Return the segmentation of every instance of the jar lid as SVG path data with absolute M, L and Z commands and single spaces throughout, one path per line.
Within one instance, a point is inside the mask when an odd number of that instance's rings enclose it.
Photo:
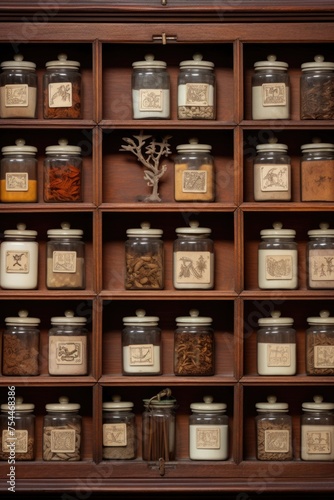
M 326 69 L 330 70 L 334 70 L 334 62 L 329 62 L 324 60 L 324 56 L 322 55 L 316 55 L 314 58 L 314 63 L 313 61 L 311 62 L 303 63 L 301 66 L 302 71 L 322 70 L 326 70 Z
M 57 238 L 67 237 L 80 239 L 81 238 L 83 234 L 83 230 L 79 229 L 70 229 L 71 227 L 70 223 L 66 222 L 62 222 L 61 225 L 61 229 L 51 229 L 47 231 L 47 235 L 50 237 Z
M 316 152 L 325 151 L 334 152 L 334 144 L 330 143 L 322 143 L 320 138 L 316 137 L 312 139 L 312 143 L 308 143 L 303 145 L 301 145 L 301 149 L 302 153 L 312 152 Z
M 288 410 L 288 404 L 286 403 L 277 403 L 277 397 L 273 395 L 269 395 L 267 398 L 267 402 L 262 402 L 256 403 L 256 405 L 255 406 L 258 412 L 264 412 L 268 411 L 273 410 L 277 412 L 287 412 Z
M 49 61 L 45 64 L 46 68 L 72 68 L 76 69 L 80 67 L 80 62 L 72 60 L 67 60 L 67 54 L 63 53 L 62 53 L 57 56 L 59 58 L 56 60 Z
M 180 227 L 175 230 L 177 234 L 182 233 L 180 234 L 194 235 L 207 234 L 211 234 L 211 229 L 209 228 L 203 227 L 199 227 L 199 222 L 197 221 L 192 221 L 189 223 L 189 227 Z
M 277 142 L 278 139 L 275 137 L 273 137 L 268 140 L 268 143 L 264 144 L 260 144 L 256 146 L 256 150 L 259 152 L 273 151 L 282 152 L 286 152 L 288 148 L 288 146 L 284 144 L 278 143 Z
M 62 138 L 58 140 L 58 145 L 54 145 L 46 147 L 45 152 L 47 154 L 62 154 L 60 153 L 71 154 L 80 155 L 81 153 L 81 147 L 78 146 L 68 145 L 68 140 L 64 138 Z
M 15 237 L 28 238 L 36 237 L 37 235 L 37 231 L 33 230 L 26 230 L 26 224 L 22 223 L 18 223 L 16 227 L 18 228 L 16 229 L 5 230 L 4 233 L 5 238 Z
M 213 403 L 213 397 L 211 396 L 204 396 L 203 398 L 203 402 L 194 403 L 190 404 L 190 409 L 195 413 L 200 413 L 205 412 L 216 413 L 225 412 L 227 404 L 223 403 Z
M 334 317 L 330 317 L 330 312 L 327 310 L 321 310 L 318 317 L 309 317 L 307 318 L 307 322 L 311 325 L 318 325 L 316 324 L 323 325 L 333 325 L 334 323 Z
M 327 222 L 323 222 L 319 224 L 319 229 L 310 230 L 308 231 L 308 235 L 311 237 L 334 237 L 334 229 L 329 229 L 329 225 Z
M 37 147 L 25 145 L 25 140 L 23 139 L 18 139 L 15 141 L 15 145 L 7 146 L 6 146 L 1 149 L 3 155 L 18 154 L 34 155 L 37 151 Z
M 79 410 L 81 406 L 79 405 L 81 404 L 73 403 L 69 403 L 69 398 L 64 396 L 60 396 L 62 397 L 59 397 L 59 403 L 56 403 L 46 404 L 45 409 L 46 407 L 46 411 L 63 412 L 75 412 Z
M 196 309 L 191 309 L 189 312 L 190 316 L 184 316 L 178 317 L 176 318 L 176 322 L 178 326 L 184 326 L 201 325 L 203 326 L 212 324 L 212 318 L 210 317 L 203 317 L 199 316 L 199 311 Z
M 134 404 L 131 402 L 121 401 L 121 397 L 118 395 L 114 395 L 112 398 L 112 402 L 104 402 L 102 405 L 103 410 L 108 411 L 125 411 L 130 410 L 133 408 Z
M 273 225 L 273 229 L 265 229 L 260 231 L 260 234 L 263 239 L 268 238 L 290 238 L 295 236 L 296 235 L 296 231 L 291 229 L 282 229 L 283 225 L 281 222 L 274 222 Z
M 35 70 L 36 66 L 36 64 L 32 62 L 22 60 L 24 59 L 24 58 L 22 54 L 15 54 L 12 61 L 5 61 L 1 63 L 1 68 L 4 69 L 18 69 Z
M 1 411 L 5 412 L 12 411 L 12 407 L 15 406 L 15 411 L 30 412 L 34 410 L 35 406 L 34 404 L 24 403 L 23 405 L 23 399 L 21 396 L 17 396 L 16 398 L 15 396 L 15 405 L 9 404 L 2 404 L 1 407 Z
M 141 61 L 137 61 L 132 63 L 132 67 L 135 68 L 166 68 L 167 65 L 165 61 L 155 60 L 153 54 L 146 54 L 145 56 L 145 60 Z
M 145 408 L 149 409 L 162 408 L 172 408 L 174 407 L 176 403 L 176 399 L 172 398 L 171 395 L 171 389 L 167 388 L 158 393 L 158 394 L 149 399 L 143 399 L 144 404 Z
M 176 146 L 177 151 L 180 152 L 210 152 L 212 148 L 212 146 L 207 144 L 199 144 L 197 138 L 192 138 L 190 139 L 189 140 L 189 144 L 183 144 Z
M 7 326 L 22 326 L 26 325 L 31 326 L 38 326 L 40 322 L 40 318 L 28 317 L 28 311 L 26 310 L 20 310 L 18 313 L 18 317 L 7 317 L 5 318 L 5 322 Z
M 136 237 L 136 236 L 149 237 L 159 237 L 163 234 L 163 230 L 159 229 L 151 229 L 151 226 L 149 222 L 142 222 L 140 228 L 136 228 L 128 229 L 126 232 L 127 236 L 131 236 Z
M 310 411 L 320 411 L 333 410 L 334 408 L 334 403 L 327 402 L 323 402 L 323 396 L 319 395 L 315 395 L 313 398 L 313 402 L 306 402 L 302 403 L 302 409 Z
M 63 317 L 51 317 L 51 324 L 54 325 L 68 325 L 79 326 L 84 325 L 87 323 L 87 319 L 83 317 L 75 316 L 74 317 L 74 312 L 71 310 L 66 310 Z
M 214 67 L 214 63 L 209 61 L 203 60 L 203 55 L 199 53 L 195 53 L 192 60 L 185 60 L 180 62 L 180 65 L 179 63 L 180 68 L 184 68 L 188 67 L 192 68 L 192 67 L 212 70 Z
M 294 321 L 293 318 L 287 317 L 281 317 L 281 312 L 279 311 L 272 311 L 271 313 L 271 317 L 263 318 L 259 318 L 257 323 L 261 326 L 272 325 L 283 326 L 287 326 L 292 325 Z
M 267 56 L 267 60 L 254 62 L 254 66 L 255 70 L 270 69 L 274 69 L 287 70 L 288 66 L 288 63 L 275 60 L 277 59 L 276 55 L 272 54 L 271 54 Z
M 159 317 L 155 316 L 146 316 L 146 311 L 143 309 L 138 309 L 134 312 L 136 312 L 136 316 L 124 317 L 122 319 L 125 326 L 135 325 L 146 326 L 156 326 L 158 325 Z

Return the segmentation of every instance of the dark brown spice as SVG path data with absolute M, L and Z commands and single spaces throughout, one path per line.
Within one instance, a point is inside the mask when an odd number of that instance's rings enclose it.
M 162 253 L 157 253 L 155 254 L 151 253 L 143 255 L 136 253 L 127 252 L 126 257 L 126 274 L 125 289 L 163 289 L 163 258 Z
M 38 344 L 39 340 L 37 335 L 33 335 L 28 341 L 26 338 L 21 338 L 17 335 L 3 333 L 3 375 L 39 375 L 38 362 Z
M 214 371 L 214 351 L 213 336 L 208 333 L 197 334 L 191 333 L 177 333 L 175 336 L 175 362 L 174 371 L 176 375 L 198 375 L 202 376 L 207 375 L 213 375 Z
M 320 80 L 317 82 L 308 81 L 303 83 L 301 93 L 301 119 L 318 119 L 329 120 L 334 119 L 334 81 L 325 79 L 327 80 Z

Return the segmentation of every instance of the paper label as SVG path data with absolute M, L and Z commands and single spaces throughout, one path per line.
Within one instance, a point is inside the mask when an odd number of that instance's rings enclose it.
M 196 449 L 219 449 L 221 441 L 220 432 L 220 427 L 209 426 L 211 427 L 198 426 L 196 429 Z
M 127 446 L 127 427 L 125 423 L 120 423 L 116 424 L 103 424 L 103 446 L 115 447 L 122 446 Z
M 314 346 L 314 367 L 317 368 L 334 368 L 334 346 L 322 345 L 316 345 L 318 346 Z
M 186 95 L 185 106 L 206 106 L 214 104 L 210 99 L 210 90 L 209 92 L 210 85 L 203 83 L 186 83 Z
M 53 251 L 53 264 L 52 271 L 55 273 L 76 273 L 77 267 L 77 252 L 73 251 Z
M 83 364 L 83 345 L 82 341 L 56 341 L 56 363 L 59 365 L 64 365 Z
M 179 284 L 210 284 L 211 280 L 211 256 L 210 252 L 182 252 L 180 251 L 175 253 L 175 263 L 176 267 L 175 272 L 175 281 Z
M 9 84 L 5 86 L 5 107 L 28 107 L 28 84 Z
M 28 173 L 24 172 L 9 172 L 11 173 L 6 173 L 5 179 L 6 187 L 6 191 L 28 191 Z
M 289 430 L 274 430 L 267 429 L 265 432 L 265 453 L 285 453 L 289 452 L 289 444 L 290 438 L 289 440 L 290 435 Z
M 292 256 L 288 255 L 267 255 L 265 259 L 265 275 L 267 280 L 275 279 L 276 280 L 283 280 L 292 279 L 293 275 Z
M 275 344 L 267 344 L 267 366 L 272 367 L 287 367 L 291 365 L 291 349 L 289 344 L 279 344 L 273 343 Z
M 287 104 L 286 87 L 285 83 L 266 83 L 262 85 L 262 106 L 284 106 Z
M 308 454 L 331 454 L 331 432 L 320 427 L 315 431 L 306 431 L 306 448 Z
M 19 252 L 15 250 L 6 250 L 6 273 L 16 273 L 29 274 L 29 251 L 21 251 Z
M 58 82 L 56 83 L 49 83 L 48 87 L 49 103 L 49 107 L 51 108 L 68 107 L 72 107 L 72 82 Z
M 279 166 L 273 165 L 267 164 L 269 165 L 260 165 L 260 175 L 261 191 L 266 192 L 271 191 L 277 192 L 288 191 L 289 176 L 288 173 L 288 166 L 284 165 Z
M 11 449 L 9 446 L 15 444 L 15 453 L 27 453 L 28 449 L 28 430 L 20 430 L 8 431 L 7 429 L 2 431 L 2 452 L 9 453 Z
M 51 452 L 56 453 L 74 453 L 75 451 L 76 432 L 75 429 L 51 429 Z
M 318 255 L 316 256 L 310 256 L 310 268 L 311 280 L 324 281 L 334 281 L 334 255 Z
M 139 111 L 163 111 L 163 89 L 140 89 L 139 94 Z
M 207 172 L 203 171 L 193 170 L 189 169 L 182 172 L 182 192 L 187 193 L 207 193 Z
M 136 344 L 132 345 L 129 345 L 129 366 L 152 366 L 154 363 L 154 353 L 153 344 Z

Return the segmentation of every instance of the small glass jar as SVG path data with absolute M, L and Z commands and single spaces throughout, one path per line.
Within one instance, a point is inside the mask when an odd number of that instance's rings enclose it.
M 208 237 L 211 233 L 211 228 L 199 227 L 198 221 L 191 221 L 189 227 L 182 227 L 176 228 L 176 233 L 178 237 L 174 242 L 173 249 L 173 284 L 176 289 L 212 289 L 214 286 L 214 246 L 213 241 Z
M 24 310 L 20 310 L 17 317 L 5 317 L 6 328 L 3 333 L 2 348 L 2 374 L 5 376 L 35 376 L 39 374 L 39 331 L 38 326 L 40 323 L 40 318 L 28 317 L 28 311 Z
M 189 458 L 192 460 L 227 460 L 229 451 L 228 436 L 228 417 L 225 413 L 226 409 L 226 404 L 222 403 L 213 403 L 213 396 L 206 396 L 203 398 L 204 402 L 192 403 L 190 407 L 192 414 L 189 419 Z
M 125 262 L 126 266 L 125 289 L 132 290 L 156 290 L 164 288 L 164 247 L 161 238 L 163 231 L 160 229 L 151 229 L 150 223 L 144 221 L 139 228 L 128 229 L 126 233 L 129 239 L 125 242 Z
M 212 328 L 212 317 L 201 317 L 198 310 L 193 309 L 189 311 L 189 316 L 176 317 L 177 328 L 174 334 L 174 371 L 175 375 L 187 376 L 206 376 L 214 374 L 215 356 L 215 349 L 214 332 Z
M 291 160 L 287 153 L 288 145 L 276 143 L 278 139 L 274 138 L 266 144 L 261 144 L 256 146 L 257 154 L 254 161 L 254 201 L 291 201 Z
M 136 445 L 137 441 L 135 423 L 135 416 L 132 410 L 133 406 L 133 402 L 122 402 L 120 396 L 112 396 L 112 402 L 104 402 L 102 406 L 103 410 L 103 435 L 102 458 L 109 460 L 124 460 L 136 458 Z
M 260 328 L 257 333 L 257 371 L 259 375 L 296 375 L 296 330 L 292 327 L 293 323 L 293 318 L 287 317 L 281 317 L 281 311 L 273 311 L 270 318 L 260 318 L 258 321 Z
M 158 461 L 162 458 L 165 462 L 175 460 L 176 428 L 176 422 L 175 411 L 177 407 L 176 400 L 171 395 L 171 389 L 166 389 L 149 399 L 143 399 L 145 410 L 142 416 L 142 459 L 148 461 Z
M 298 264 L 297 243 L 293 240 L 297 231 L 289 229 L 283 229 L 282 222 L 275 222 L 272 229 L 267 229 L 261 230 L 260 234 L 263 241 L 259 244 L 258 255 L 258 283 L 260 289 L 296 289 L 298 285 Z
M 214 70 L 214 63 L 203 60 L 202 54 L 195 53 L 192 60 L 185 60 L 180 63 L 180 69 L 178 79 L 178 119 L 199 119 L 214 120 L 216 117 L 216 80 Z
M 136 316 L 123 317 L 124 328 L 122 331 L 122 347 L 123 375 L 158 375 L 162 372 L 161 367 L 162 365 L 161 360 L 162 356 L 161 349 L 161 331 L 158 325 L 159 317 L 155 316 L 146 316 L 146 311 L 142 309 L 136 309 Z
M 12 61 L 5 61 L 1 63 L 2 72 L 0 76 L 0 118 L 35 118 L 36 114 L 37 94 L 37 85 L 36 64 L 32 62 L 24 61 L 22 54 L 16 54 Z
M 45 151 L 46 155 L 44 162 L 44 202 L 82 202 L 82 168 L 81 147 L 77 146 L 69 145 L 67 139 L 59 139 L 58 145 L 48 146 Z
M 81 118 L 81 75 L 79 71 L 80 65 L 79 61 L 67 60 L 67 54 L 59 54 L 57 60 L 53 60 L 46 63 L 46 72 L 43 78 L 43 86 L 44 98 L 43 100 L 44 118 L 49 119 L 77 119 Z
M 43 428 L 43 460 L 48 461 L 81 461 L 81 416 L 77 414 L 80 409 L 80 404 L 74 403 L 69 403 L 69 398 L 61 396 L 58 403 L 48 404 L 45 406 L 47 413 L 44 417 Z
M 189 144 L 183 144 L 176 147 L 178 154 L 175 159 L 174 165 L 175 173 L 175 183 L 174 187 L 175 191 L 175 201 L 201 201 L 212 202 L 215 198 L 215 182 L 214 161 L 211 155 L 211 146 L 206 144 L 199 144 L 197 138 L 193 138 L 189 140 Z
M 37 184 L 37 161 L 35 156 L 37 151 L 36 147 L 25 145 L 24 139 L 17 139 L 14 146 L 6 146 L 1 149 L 3 157 L 1 161 L 1 182 L 0 189 L 2 202 L 37 202 L 38 195 Z
M 0 427 L 0 460 L 6 460 L 9 464 L 13 464 L 17 461 L 25 461 L 34 460 L 35 454 L 35 416 L 32 414 L 36 405 L 28 403 L 23 403 L 23 398 L 19 396 L 13 398 L 15 403 L 1 404 Z M 15 415 L 15 420 L 13 425 L 11 424 L 13 415 Z
M 334 257 L 334 229 L 330 229 L 327 221 L 319 224 L 319 229 L 309 230 L 308 233 L 310 240 L 307 245 L 307 285 L 309 289 L 334 289 L 334 283 L 333 263 Z
M 334 102 L 333 98 L 334 84 L 334 62 L 325 61 L 323 55 L 315 55 L 314 61 L 301 64 L 302 73 L 300 82 L 301 104 L 301 119 L 312 119 L 329 120 L 334 119 Z
M 133 119 L 166 119 L 170 118 L 170 80 L 168 72 L 166 70 L 166 63 L 158 60 L 154 60 L 154 55 L 147 54 L 144 61 L 139 61 L 132 63 L 133 70 L 132 75 L 132 97 Z
M 36 241 L 37 231 L 33 230 L 27 230 L 25 224 L 19 222 L 17 229 L 7 230 L 4 231 L 4 240 L 1 245 L 0 250 L 0 283 L 2 288 L 7 289 L 36 289 L 38 282 L 38 244 Z
M 309 327 L 306 331 L 306 371 L 307 375 L 334 375 L 334 317 L 331 317 L 328 310 L 322 310 L 318 317 L 308 317 L 307 320 Z
M 288 63 L 276 60 L 276 55 L 268 55 L 267 60 L 255 62 L 254 67 L 254 73 L 252 77 L 252 120 L 264 120 L 269 119 L 273 120 L 280 119 L 290 119 L 290 84 L 288 72 Z
M 322 143 L 319 139 L 314 138 L 312 143 L 301 145 L 302 154 L 301 163 L 301 201 L 317 201 L 334 202 L 334 144 L 330 143 Z
M 50 318 L 52 327 L 49 331 L 49 347 L 48 366 L 50 375 L 87 375 L 87 339 L 86 318 L 75 316 L 73 311 L 66 310 L 64 316 Z
M 334 403 L 328 402 L 324 402 L 322 396 L 317 395 L 313 397 L 313 402 L 303 402 L 302 407 L 304 413 L 301 417 L 301 459 L 312 461 L 334 461 Z
M 66 289 L 73 290 L 85 288 L 85 244 L 81 239 L 84 232 L 80 229 L 71 229 L 70 223 L 63 222 L 60 229 L 51 229 L 46 232 L 49 238 L 46 247 L 47 262 L 46 271 L 46 285 L 48 289 Z
M 267 402 L 256 403 L 256 407 L 258 414 L 255 419 L 256 423 L 257 449 L 257 460 L 277 461 L 292 460 L 293 456 L 292 443 L 292 421 L 291 416 L 287 414 L 289 409 L 287 403 L 278 403 L 276 396 L 267 396 Z

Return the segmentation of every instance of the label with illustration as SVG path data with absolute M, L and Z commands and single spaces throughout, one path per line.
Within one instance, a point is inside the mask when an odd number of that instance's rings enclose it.
M 76 273 L 77 267 L 77 252 L 73 251 L 53 251 L 53 264 L 52 271 L 55 273 Z
M 28 430 L 20 430 L 8 431 L 7 429 L 2 431 L 2 452 L 9 453 L 11 449 L 10 447 L 15 441 L 15 453 L 27 453 L 28 449 Z
M 332 450 L 331 449 L 331 441 L 332 443 L 331 435 L 331 431 L 319 427 L 315 431 L 306 431 L 306 449 L 308 454 L 330 454 Z
M 334 345 L 316 345 L 318 346 L 314 346 L 314 367 L 317 368 L 334 368 Z
M 196 449 L 219 449 L 221 444 L 220 428 L 212 426 L 208 427 L 202 426 L 198 426 L 196 429 Z
M 72 82 L 58 82 L 56 83 L 51 83 L 48 85 L 49 107 L 51 108 L 68 107 L 72 107 L 73 102 L 72 97 Z
M 30 258 L 29 251 L 6 250 L 6 273 L 18 273 L 29 274 L 29 260 Z
M 7 171 L 5 178 L 5 186 L 6 191 L 28 191 L 28 173 L 26 172 L 12 172 L 8 173 Z
M 287 165 L 260 165 L 260 175 L 261 191 L 266 192 L 288 191 L 289 185 L 289 173 Z
M 64 365 L 83 364 L 83 354 L 84 350 L 83 346 L 83 342 L 75 339 L 76 340 L 58 341 L 56 343 L 56 363 L 59 365 Z
M 75 429 L 51 429 L 51 452 L 56 453 L 74 453 L 76 450 L 75 446 L 76 442 L 76 433 Z
M 316 281 L 334 281 L 334 255 L 321 255 L 310 255 L 310 276 L 311 280 Z
M 103 446 L 114 447 L 123 446 L 127 446 L 127 428 L 126 423 L 109 424 L 105 423 L 103 426 Z
M 187 193 L 207 193 L 207 171 L 201 171 L 189 169 L 190 170 L 185 170 L 182 174 L 182 192 Z
M 154 363 L 154 353 L 153 344 L 134 344 L 128 346 L 129 360 L 129 366 L 152 366 Z
M 279 344 L 276 343 L 272 344 L 267 344 L 267 366 L 272 367 L 287 367 L 291 365 L 291 348 L 289 344 Z
M 275 279 L 276 280 L 283 280 L 292 279 L 293 275 L 293 261 L 291 255 L 267 255 L 265 261 L 265 276 L 267 280 Z
M 262 106 L 285 106 L 287 102 L 286 87 L 285 83 L 266 83 L 262 85 Z
M 210 284 L 212 276 L 212 253 L 204 251 L 203 252 L 199 251 L 189 252 L 178 251 L 175 255 L 175 281 L 179 284 Z
M 5 86 L 5 107 L 28 107 L 28 84 L 9 84 Z
M 163 111 L 163 89 L 140 89 L 139 94 L 139 111 Z
M 186 83 L 186 93 L 185 106 L 204 106 L 213 105 L 213 101 L 211 97 L 212 92 L 210 92 L 210 85 L 203 83 Z
M 289 430 L 283 429 L 277 429 L 273 430 L 268 428 L 265 432 L 265 453 L 285 453 L 289 452 L 290 434 Z

